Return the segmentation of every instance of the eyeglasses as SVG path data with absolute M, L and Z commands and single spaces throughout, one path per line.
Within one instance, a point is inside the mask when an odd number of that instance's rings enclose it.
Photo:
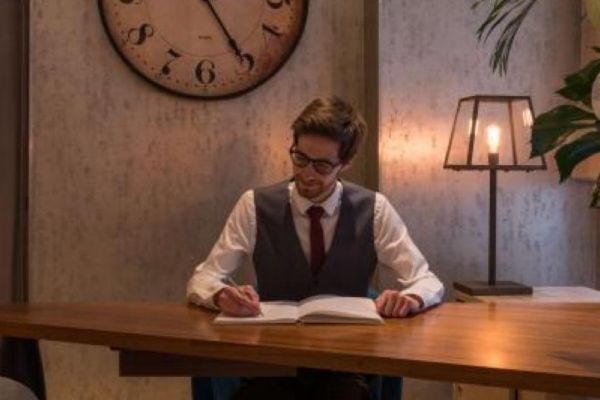
M 318 173 L 322 175 L 327 175 L 331 173 L 334 169 L 336 167 L 342 163 L 342 161 L 335 163 L 328 160 L 320 159 L 315 159 L 311 158 L 304 153 L 295 149 L 293 145 L 289 151 L 291 159 L 294 165 L 298 167 L 303 168 L 307 167 L 311 162 L 314 170 Z

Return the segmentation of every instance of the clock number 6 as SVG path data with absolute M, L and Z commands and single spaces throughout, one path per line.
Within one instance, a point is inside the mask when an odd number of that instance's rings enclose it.
M 214 69 L 215 65 L 212 61 L 206 60 L 202 60 L 197 66 L 195 71 L 196 77 L 201 83 L 205 84 L 209 84 L 215 81 L 216 75 Z
M 266 0 L 268 5 L 272 8 L 274 9 L 278 9 L 281 8 L 284 3 L 288 5 L 292 4 L 291 3 L 291 0 Z

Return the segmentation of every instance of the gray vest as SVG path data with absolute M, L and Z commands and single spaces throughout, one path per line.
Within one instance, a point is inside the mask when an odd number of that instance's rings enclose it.
M 370 279 L 377 261 L 374 245 L 373 222 L 375 193 L 357 185 L 344 181 L 340 212 L 332 243 L 323 265 L 318 273 L 313 274 L 303 252 L 296 232 L 289 201 L 288 180 L 271 186 L 253 190 L 257 222 L 257 235 L 253 258 L 257 279 L 258 291 L 262 301 L 283 300 L 291 300 L 298 301 L 310 296 L 320 294 L 330 294 L 361 297 L 366 296 Z

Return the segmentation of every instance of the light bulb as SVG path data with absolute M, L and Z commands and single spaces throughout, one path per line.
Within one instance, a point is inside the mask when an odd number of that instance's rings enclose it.
M 490 153 L 498 153 L 501 131 L 499 126 L 493 124 L 488 126 L 486 131 L 487 133 L 488 148 Z

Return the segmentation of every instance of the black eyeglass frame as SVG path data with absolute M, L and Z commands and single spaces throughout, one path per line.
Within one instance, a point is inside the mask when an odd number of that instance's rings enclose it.
M 324 159 L 315 159 L 310 157 L 304 153 L 296 149 L 294 144 L 289 150 L 290 157 L 294 165 L 301 168 L 305 168 L 312 163 L 314 170 L 321 175 L 330 175 L 335 168 L 343 163 L 342 159 L 336 163 L 332 163 L 331 161 Z M 300 156 L 302 160 L 299 160 L 294 156 Z

